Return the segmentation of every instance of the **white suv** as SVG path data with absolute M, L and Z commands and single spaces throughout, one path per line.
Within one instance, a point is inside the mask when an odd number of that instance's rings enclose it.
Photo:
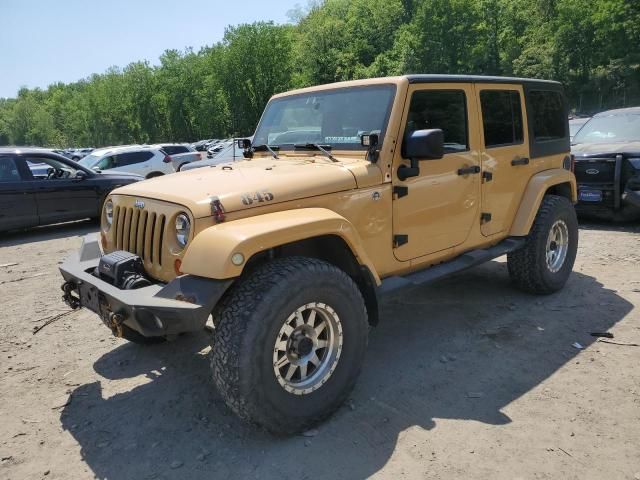
M 114 172 L 121 172 L 134 173 L 142 176 L 146 178 L 150 178 L 176 172 L 171 157 L 164 150 L 156 146 L 137 146 L 109 147 L 95 150 L 89 155 L 80 160 L 78 163 L 88 168 L 109 173 Z

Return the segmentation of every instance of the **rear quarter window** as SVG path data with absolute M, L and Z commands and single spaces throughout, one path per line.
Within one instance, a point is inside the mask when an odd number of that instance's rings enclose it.
M 568 155 L 570 151 L 568 109 L 562 86 L 558 84 L 543 85 L 539 84 L 525 84 L 525 99 L 529 137 L 530 151 L 530 158 L 536 158 L 561 154 Z
M 561 139 L 566 136 L 567 120 L 565 113 L 563 98 L 559 92 L 553 91 L 531 90 L 528 95 L 529 97 L 529 105 L 532 121 L 533 135 L 534 141 L 538 142 Z

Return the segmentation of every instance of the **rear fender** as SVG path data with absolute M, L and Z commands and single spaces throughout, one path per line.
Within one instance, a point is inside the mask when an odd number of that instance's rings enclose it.
M 539 173 L 533 176 L 530 180 L 527 186 L 509 234 L 511 236 L 524 236 L 528 235 L 543 198 L 550 190 L 555 194 L 560 194 L 567 197 L 574 205 L 577 201 L 577 188 L 575 176 L 572 172 L 564 169 L 551 169 Z
M 266 214 L 218 224 L 208 228 L 198 234 L 189 245 L 182 262 L 181 269 L 182 273 L 217 279 L 226 279 L 240 276 L 244 267 L 253 256 L 269 249 L 306 239 L 327 235 L 335 235 L 343 239 L 360 265 L 368 268 L 377 284 L 381 282 L 372 263 L 363 247 L 357 231 L 349 221 L 340 215 L 330 210 L 322 208 L 306 208 Z M 231 258 L 236 254 L 241 254 L 245 260 L 239 265 L 235 265 Z

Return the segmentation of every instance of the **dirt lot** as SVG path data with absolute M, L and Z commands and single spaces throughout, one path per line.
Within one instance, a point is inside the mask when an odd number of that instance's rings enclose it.
M 548 297 L 532 297 L 511 288 L 503 258 L 430 286 L 408 290 L 383 301 L 381 325 L 372 331 L 366 366 L 349 403 L 311 435 L 280 439 L 244 426 L 229 412 L 208 379 L 208 333 L 188 335 L 170 343 L 143 348 L 112 337 L 95 316 L 84 311 L 72 313 L 32 334 L 48 317 L 68 310 L 60 300 L 58 261 L 80 245 L 81 235 L 96 229 L 95 224 L 78 224 L 4 236 L 0 241 L 0 303 L 3 310 L 0 325 L 0 478 L 133 478 L 277 478 L 282 479 L 357 478 L 640 479 L 640 347 L 598 342 L 589 332 L 612 331 L 615 341 L 640 344 L 640 227 L 613 228 L 600 225 L 583 226 L 576 270 L 564 291 Z

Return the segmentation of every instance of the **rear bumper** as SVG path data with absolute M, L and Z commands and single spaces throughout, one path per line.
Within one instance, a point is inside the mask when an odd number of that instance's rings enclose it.
M 218 280 L 188 275 L 179 276 L 167 284 L 157 283 L 150 286 L 132 290 L 120 289 L 91 274 L 98 265 L 101 254 L 96 233 L 84 237 L 81 249 L 62 264 L 60 270 L 64 280 L 65 300 L 73 307 L 86 307 L 98 314 L 105 323 L 117 334 L 117 323 L 121 323 L 145 336 L 161 336 L 199 330 L 203 328 L 211 311 L 230 285 L 233 280 Z M 73 301 L 74 297 L 79 299 L 79 304 Z

